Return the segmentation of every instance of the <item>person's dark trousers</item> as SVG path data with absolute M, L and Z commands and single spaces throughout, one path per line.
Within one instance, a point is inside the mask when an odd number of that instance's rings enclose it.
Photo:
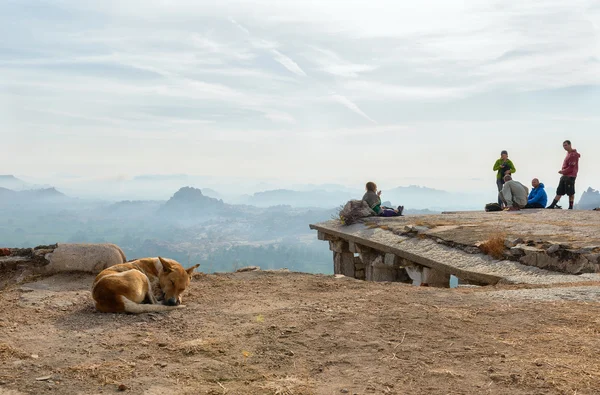
M 504 180 L 502 179 L 497 179 L 497 185 L 498 193 L 501 191 L 504 183 Z M 503 202 L 498 194 L 498 204 L 502 207 L 504 206 Z
M 530 209 L 545 208 L 544 206 L 539 203 L 534 203 L 532 204 L 528 204 L 522 208 L 526 209 Z

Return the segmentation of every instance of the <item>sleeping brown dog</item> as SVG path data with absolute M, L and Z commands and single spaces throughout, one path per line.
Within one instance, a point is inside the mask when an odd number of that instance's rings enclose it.
M 97 275 L 92 288 L 92 296 L 95 302 L 95 306 L 98 311 L 118 313 L 125 312 L 130 313 L 161 312 L 183 307 L 181 296 L 189 284 L 193 272 L 199 265 L 186 269 L 174 260 L 160 257 L 156 258 L 144 258 L 129 262 L 112 266 L 104 270 Z

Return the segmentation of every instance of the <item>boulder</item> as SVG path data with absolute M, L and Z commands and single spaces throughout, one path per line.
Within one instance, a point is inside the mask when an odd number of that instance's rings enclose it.
M 46 254 L 45 259 L 50 263 L 36 270 L 43 274 L 53 274 L 61 272 L 67 272 L 76 271 L 96 274 L 108 267 L 126 262 L 125 253 L 115 244 L 104 243 L 102 244 L 59 244 L 57 248 Z

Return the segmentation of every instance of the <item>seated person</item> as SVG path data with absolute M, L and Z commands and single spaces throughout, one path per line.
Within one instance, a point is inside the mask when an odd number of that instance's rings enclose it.
M 499 193 L 499 197 L 506 206 L 505 210 L 513 211 L 514 210 L 519 210 L 527 205 L 528 199 L 528 188 L 519 182 L 512 179 L 511 175 L 506 175 L 504 178 L 504 184 L 502 189 Z
M 531 191 L 529 195 L 527 204 L 524 208 L 528 209 L 531 208 L 545 208 L 547 203 L 547 196 L 544 184 L 539 182 L 537 178 L 532 179 L 532 185 L 533 189 Z
M 377 191 L 377 185 L 373 182 L 368 182 L 366 185 L 366 192 L 363 197 L 362 200 L 366 202 L 372 210 L 380 216 L 384 216 L 388 217 L 395 216 L 402 216 L 404 206 L 400 206 L 396 209 L 389 208 L 381 205 L 381 191 Z

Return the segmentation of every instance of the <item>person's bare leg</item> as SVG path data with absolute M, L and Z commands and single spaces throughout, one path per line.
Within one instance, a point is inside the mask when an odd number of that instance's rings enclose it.
M 569 209 L 571 209 L 572 210 L 574 206 L 574 195 L 569 195 Z

